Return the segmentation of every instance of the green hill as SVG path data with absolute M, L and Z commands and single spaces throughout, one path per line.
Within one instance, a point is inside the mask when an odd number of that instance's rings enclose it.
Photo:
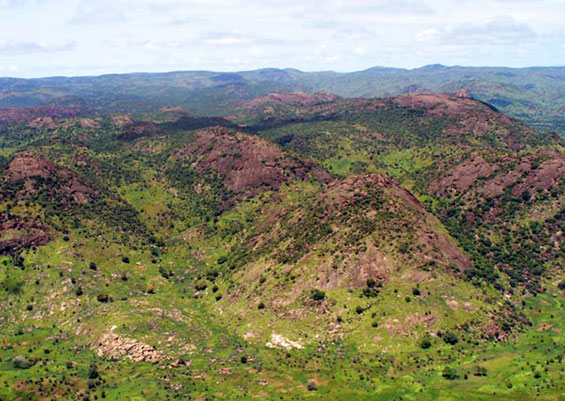
M 382 99 L 346 99 L 324 94 L 293 93 L 251 97 L 224 110 L 224 118 L 191 117 L 178 109 L 138 110 L 138 115 L 94 115 L 86 109 L 37 108 L 12 110 L 0 129 L 0 399 L 142 400 L 169 399 L 401 399 L 532 400 L 559 400 L 563 391 L 563 215 L 565 158 L 559 137 L 539 132 L 470 97 L 426 94 Z M 278 71 L 269 71 L 265 77 L 276 81 Z

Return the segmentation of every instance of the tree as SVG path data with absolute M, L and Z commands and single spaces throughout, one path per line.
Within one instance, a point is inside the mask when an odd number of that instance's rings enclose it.
M 429 339 L 425 338 L 421 341 L 420 346 L 423 349 L 429 349 L 431 346 L 432 345 Z

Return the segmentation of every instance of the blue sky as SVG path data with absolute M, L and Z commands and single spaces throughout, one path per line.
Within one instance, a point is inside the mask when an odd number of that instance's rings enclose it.
M 565 65 L 565 0 L 256 0 L 0 0 L 0 76 L 34 77 L 60 75 L 91 75 L 107 73 L 143 71 L 198 70 L 234 71 L 268 67 L 291 67 L 309 71 L 318 70 L 352 71 L 377 66 L 389 66 L 411 68 L 434 63 L 479 66 L 491 65 L 516 67 L 546 65 Z

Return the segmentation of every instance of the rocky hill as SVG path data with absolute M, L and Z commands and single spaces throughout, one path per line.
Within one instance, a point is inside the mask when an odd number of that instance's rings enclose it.
M 194 117 L 177 108 L 130 114 L 58 114 L 40 109 L 13 114 L 0 125 L 0 362 L 0 399 L 316 399 L 530 399 L 533 393 L 546 400 L 559 400 L 563 381 L 563 207 L 565 188 L 565 158 L 559 137 L 542 134 L 462 92 L 456 95 L 422 94 L 380 99 L 344 99 L 329 94 L 292 93 L 258 96 L 225 110 L 224 117 Z

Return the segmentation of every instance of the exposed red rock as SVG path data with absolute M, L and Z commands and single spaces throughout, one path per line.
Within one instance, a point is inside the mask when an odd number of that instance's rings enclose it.
M 428 189 L 431 192 L 441 196 L 448 196 L 454 192 L 462 192 L 468 190 L 475 183 L 477 179 L 489 176 L 495 172 L 496 168 L 480 156 L 473 156 L 452 168 L 448 172 L 429 184 Z
M 38 118 L 47 117 L 54 118 L 75 117 L 85 113 L 86 109 L 84 107 L 78 106 L 61 107 L 57 106 L 47 106 L 43 107 L 19 108 L 0 108 L 0 121 L 11 122 L 31 121 Z
M 316 93 L 314 94 L 302 92 L 292 92 L 290 93 L 274 93 L 256 98 L 244 105 L 244 107 L 252 108 L 254 107 L 266 105 L 281 105 L 304 106 L 310 106 L 320 104 L 333 102 L 339 99 L 339 96 L 327 93 Z
M 559 182 L 563 181 L 565 174 L 565 157 L 561 155 L 561 157 L 548 160 L 544 162 L 530 172 L 524 180 L 524 181 L 513 188 L 512 193 L 515 196 L 520 196 L 525 192 L 532 194 L 537 192 L 544 191 L 557 186 Z
M 275 188 L 293 178 L 304 179 L 310 175 L 321 182 L 329 182 L 333 179 L 326 171 L 314 162 L 306 161 L 301 161 L 288 155 L 278 146 L 263 139 L 238 132 L 222 127 L 214 127 L 198 131 L 196 140 L 181 151 L 177 153 L 177 158 L 195 157 L 194 165 L 197 171 L 202 171 L 211 168 L 217 171 L 223 179 L 225 184 L 230 190 L 240 193 L 262 186 L 268 188 Z
M 56 176 L 61 179 L 62 190 L 67 198 L 71 198 L 78 203 L 84 203 L 98 196 L 98 193 L 80 180 L 74 173 L 67 169 L 35 155 L 29 152 L 17 154 L 11 161 L 6 170 L 6 179 L 12 182 L 22 180 L 26 180 L 26 191 L 34 191 L 33 178 L 38 177 L 45 178 L 49 176 Z M 56 190 L 52 187 L 51 190 Z
M 0 212 L 0 253 L 7 252 L 16 249 L 27 247 L 45 245 L 50 241 L 48 229 L 38 222 L 32 219 L 24 219 L 19 216 L 4 212 Z

